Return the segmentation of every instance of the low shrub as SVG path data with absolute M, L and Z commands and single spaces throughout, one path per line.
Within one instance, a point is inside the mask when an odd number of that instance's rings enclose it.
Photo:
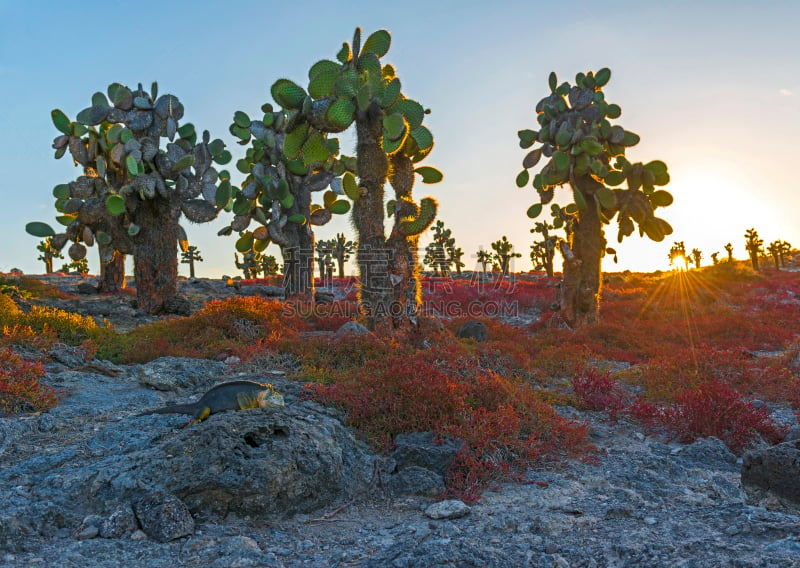
M 44 411 L 56 406 L 60 396 L 58 392 L 50 387 L 43 385 L 39 382 L 46 372 L 40 362 L 33 363 L 26 361 L 11 348 L 3 347 L 0 351 L 0 412 L 7 413 L 33 412 Z

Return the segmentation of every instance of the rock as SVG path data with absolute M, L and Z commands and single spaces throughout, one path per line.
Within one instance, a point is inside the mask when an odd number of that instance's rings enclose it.
M 319 304 L 330 304 L 335 302 L 335 296 L 332 292 L 316 291 L 314 297 L 315 301 Z
M 249 285 L 245 286 L 241 286 L 238 293 L 244 296 L 260 296 L 274 298 L 279 298 L 283 296 L 284 292 L 283 287 L 278 286 L 258 285 Z
M 97 287 L 87 282 L 79 282 L 76 287 L 78 294 L 85 295 L 93 295 L 98 293 Z
M 134 533 L 138 528 L 136 517 L 131 507 L 126 505 L 117 509 L 110 515 L 101 522 L 99 536 L 103 538 L 109 538 L 116 539 L 121 538 L 126 535 Z
M 282 519 L 297 513 L 309 512 L 364 491 L 372 480 L 374 457 L 339 420 L 336 413 L 312 402 L 304 401 L 285 408 L 270 408 L 214 414 L 200 424 L 168 434 L 147 434 L 135 443 L 113 442 L 106 437 L 103 447 L 119 449 L 74 474 L 75 478 L 61 484 L 64 497 L 96 509 L 123 503 L 135 497 L 142 488 L 169 493 L 181 499 L 193 513 L 220 518 L 239 518 Z M 181 424 L 186 422 L 186 416 L 155 415 L 137 418 L 136 431 L 150 432 L 157 423 Z M 89 447 L 98 447 L 88 440 Z
M 461 325 L 456 334 L 456 338 L 471 338 L 478 342 L 485 342 L 488 338 L 488 332 L 484 323 L 474 320 L 470 320 Z
M 195 525 L 189 509 L 182 501 L 173 495 L 157 491 L 149 493 L 133 503 L 133 510 L 144 532 L 152 539 L 162 543 L 193 534 Z
M 445 488 L 444 477 L 428 469 L 416 466 L 412 466 L 401 470 L 388 478 L 387 483 L 388 488 L 391 493 L 396 496 L 405 495 L 416 495 L 433 497 L 440 494 Z
M 773 446 L 745 453 L 741 470 L 741 482 L 746 495 L 748 503 L 758 505 L 769 502 L 771 509 L 781 509 L 794 514 L 800 514 L 800 440 L 793 440 Z
M 194 386 L 204 386 L 213 384 L 219 381 L 226 371 L 226 365 L 222 362 L 176 357 L 163 357 L 147 363 L 133 366 L 130 371 L 140 384 L 162 391 L 175 391 L 179 389 Z
M 688 445 L 680 447 L 678 454 L 683 458 L 695 462 L 705 464 L 712 462 L 722 469 L 727 469 L 736 470 L 737 456 L 731 452 L 729 448 L 719 439 L 715 437 L 708 437 L 706 438 L 700 438 Z
M 463 517 L 470 513 L 471 508 L 460 500 L 445 500 L 431 505 L 425 509 L 424 514 L 431 519 L 455 519 Z
M 61 343 L 55 343 L 50 349 L 48 355 L 54 360 L 69 368 L 79 367 L 87 362 L 87 352 L 82 346 L 71 346 Z
M 415 466 L 427 469 L 444 477 L 450 468 L 457 453 L 461 450 L 466 442 L 445 437 L 438 437 L 434 432 L 416 432 L 418 433 L 400 434 L 395 437 L 395 448 L 389 456 L 396 462 L 395 472 Z
M 163 312 L 166 314 L 172 314 L 182 316 L 188 316 L 192 314 L 192 305 L 191 301 L 184 297 L 180 296 L 176 296 L 165 299 L 163 306 Z
M 337 341 L 348 335 L 361 335 L 369 333 L 369 330 L 363 325 L 357 322 L 353 321 L 349 321 L 345 323 L 335 332 L 334 337 Z

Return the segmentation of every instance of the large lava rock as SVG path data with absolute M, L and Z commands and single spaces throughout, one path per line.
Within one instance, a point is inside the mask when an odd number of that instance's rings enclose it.
M 770 508 L 779 508 L 795 514 L 800 514 L 800 440 L 794 440 L 748 453 L 743 456 L 743 461 L 741 473 L 741 481 L 749 503 L 759 505 L 766 505 Z

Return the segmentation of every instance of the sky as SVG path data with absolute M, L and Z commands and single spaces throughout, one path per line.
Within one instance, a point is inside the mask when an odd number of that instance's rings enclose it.
M 319 59 L 334 59 L 343 41 L 350 41 L 357 25 L 367 34 L 383 27 L 391 32 L 393 45 L 383 61 L 395 66 L 405 93 L 433 111 L 424 120 L 435 136 L 435 147 L 425 163 L 439 168 L 446 177 L 437 185 L 416 184 L 414 197 L 434 196 L 439 202 L 439 218 L 451 229 L 469 270 L 477 267 L 476 252 L 506 235 L 523 258 L 515 259 L 512 270 L 529 271 L 533 223 L 525 212 L 538 199 L 532 186 L 520 189 L 514 184 L 526 151 L 519 148 L 517 130 L 537 127 L 534 105 L 550 92 L 546 81 L 551 70 L 572 83 L 576 73 L 608 67 L 613 71 L 605 99 L 621 105 L 623 115 L 614 122 L 640 135 L 642 141 L 626 153 L 631 161 L 663 160 L 669 168 L 674 205 L 657 211 L 675 230 L 660 244 L 634 234 L 617 245 L 615 224 L 606 233 L 618 253 L 618 264 L 604 258 L 604 271 L 669 270 L 668 252 L 675 240 L 702 251 L 704 265 L 730 241 L 736 258 L 746 258 L 743 233 L 753 226 L 767 245 L 778 238 L 800 248 L 800 183 L 795 172 L 800 146 L 800 2 L 720 0 L 586 2 L 407 0 L 399 6 L 384 2 L 282 2 L 241 0 L 103 1 L 0 0 L 0 197 L 0 222 L 6 229 L 0 272 L 17 268 L 34 275 L 45 271 L 36 249 L 39 239 L 24 232 L 28 221 L 45 221 L 56 227 L 52 188 L 81 174 L 68 156 L 55 161 L 51 144 L 57 133 L 49 114 L 56 107 L 73 117 L 90 103 L 91 95 L 116 81 L 131 86 L 159 83 L 159 92 L 176 94 L 186 108 L 185 120 L 225 141 L 237 160 L 244 152 L 227 130 L 237 109 L 256 115 L 274 81 L 284 76 L 306 86 L 308 68 Z M 195 268 L 200 277 L 239 274 L 234 265 L 235 238 L 216 235 L 233 217 L 223 212 L 215 222 L 199 225 L 184 224 L 191 244 L 198 246 L 204 261 Z M 356 238 L 347 216 L 316 229 L 317 239 L 330 239 L 340 232 Z M 97 252 L 89 249 L 90 272 L 99 272 Z M 354 139 L 342 137 L 342 151 L 354 154 Z M 266 251 L 280 259 L 279 249 L 272 244 Z

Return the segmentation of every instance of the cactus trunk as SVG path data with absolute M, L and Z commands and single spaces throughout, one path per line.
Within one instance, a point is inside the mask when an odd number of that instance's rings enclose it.
M 561 246 L 564 254 L 563 278 L 559 298 L 561 315 L 570 327 L 575 328 L 599 322 L 599 298 L 601 282 L 601 261 L 604 241 L 601 221 L 597 209 L 590 206 L 580 212 L 580 217 L 575 223 L 574 230 L 569 237 L 569 245 Z M 599 185 L 586 175 L 575 178 L 576 191 L 581 191 L 587 203 L 594 203 L 593 190 Z
M 397 330 L 409 330 L 416 327 L 421 305 L 421 291 L 419 275 L 418 248 L 419 234 L 406 235 L 400 229 L 400 220 L 409 215 L 414 215 L 415 211 L 409 210 L 414 178 L 414 169 L 410 158 L 402 153 L 391 155 L 391 169 L 389 180 L 396 194 L 395 224 L 387 243 L 389 251 L 389 271 L 392 299 L 392 327 Z
M 390 332 L 391 289 L 389 285 L 388 258 L 384 230 L 384 186 L 388 173 L 388 159 L 382 148 L 382 133 L 383 127 L 380 112 L 373 112 L 371 108 L 357 123 L 357 170 L 359 174 L 360 196 L 353 206 L 352 219 L 358 234 L 357 262 L 360 276 L 359 295 L 359 303 L 366 317 L 368 328 L 373 331 Z
M 178 266 L 177 247 L 179 232 L 178 220 L 181 210 L 160 199 L 140 201 L 136 210 L 134 222 L 140 227 L 139 233 L 134 239 L 134 276 L 137 293 L 138 308 L 154 314 L 162 312 L 166 303 L 177 296 L 177 286 Z
M 286 239 L 287 244 L 281 247 L 284 264 L 284 294 L 286 298 L 299 297 L 305 301 L 314 302 L 314 264 L 313 260 L 314 242 L 314 235 L 308 224 L 287 223 L 282 232 Z M 310 208 L 311 196 L 308 191 L 303 191 L 301 187 L 301 181 L 295 179 L 291 185 L 293 194 L 295 198 L 292 207 L 286 211 L 287 216 L 302 214 L 308 216 Z
M 114 250 L 110 253 L 112 260 L 106 263 L 100 262 L 100 276 L 99 280 L 98 291 L 102 293 L 117 293 L 126 287 L 125 266 L 125 255 L 118 251 Z M 105 257 L 106 248 L 113 248 L 111 244 L 98 243 L 101 258 Z
M 44 259 L 45 266 L 46 268 L 45 273 L 49 274 L 53 272 L 53 257 L 49 255 L 45 255 L 43 261 Z

